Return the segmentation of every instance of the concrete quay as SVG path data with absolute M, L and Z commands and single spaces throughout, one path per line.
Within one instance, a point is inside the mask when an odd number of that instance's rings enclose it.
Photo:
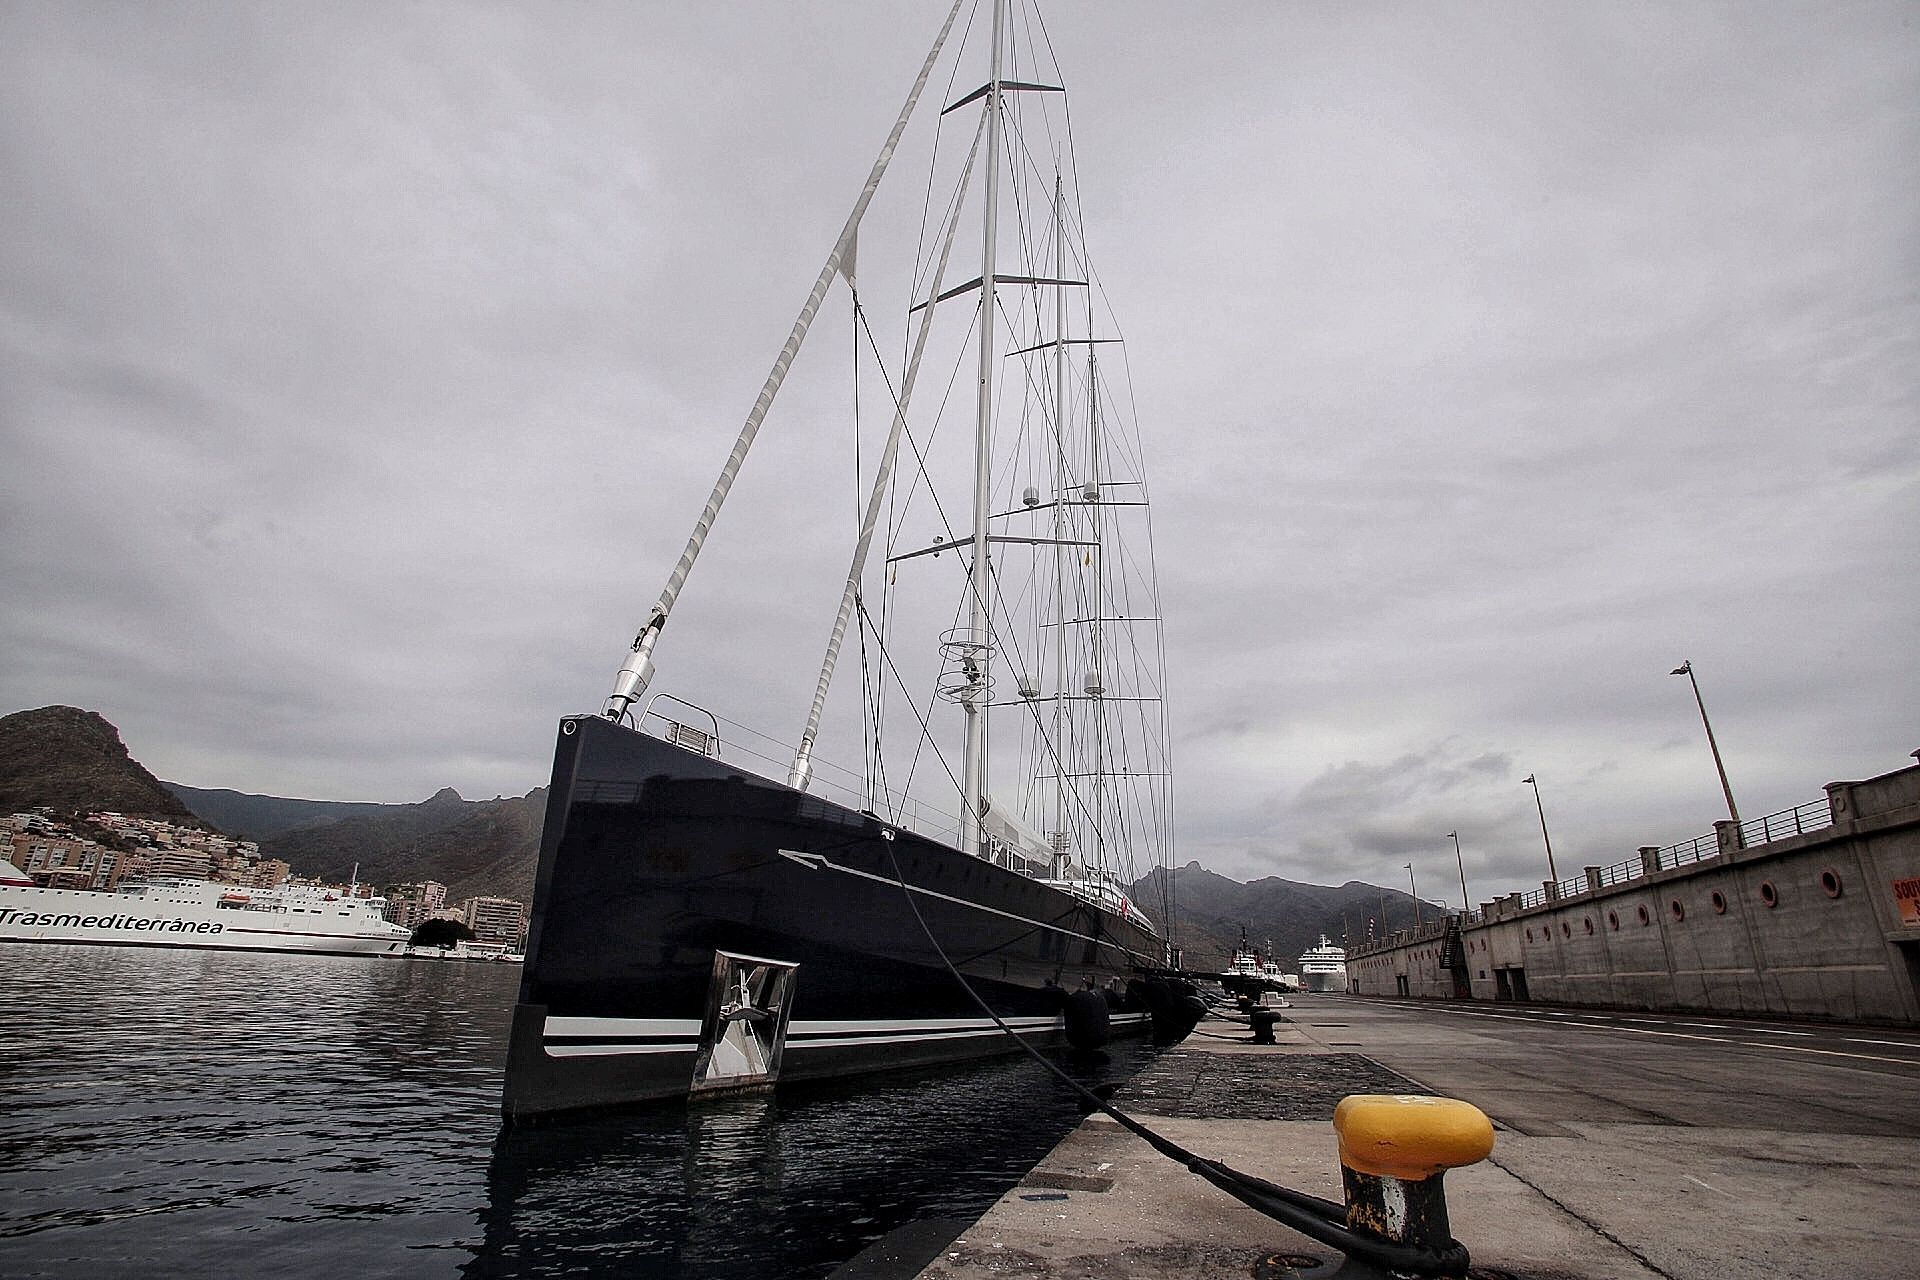
M 1120 1108 L 1187 1148 L 1247 1173 L 1338 1201 L 1342 1197 L 1331 1111 L 1347 1092 L 1434 1093 L 1473 1101 L 1496 1122 L 1497 1144 L 1488 1162 L 1449 1173 L 1446 1182 L 1453 1233 L 1472 1251 L 1474 1276 L 1528 1278 L 1916 1277 L 1920 1262 L 1920 1033 L 1870 1028 L 1611 1015 L 1525 1006 L 1393 1001 L 1296 995 L 1271 1047 L 1253 1045 L 1246 1025 L 1210 1020 L 1115 1095 Z M 980 1219 L 957 1232 L 938 1223 L 850 1264 L 845 1277 L 919 1276 L 924 1280 L 1036 1277 L 1177 1280 L 1270 1275 L 1275 1254 L 1336 1260 L 1331 1251 L 1237 1203 L 1101 1115 L 1090 1117 Z

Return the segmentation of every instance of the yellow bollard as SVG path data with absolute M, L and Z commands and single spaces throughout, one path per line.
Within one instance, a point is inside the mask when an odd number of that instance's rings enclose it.
M 1338 1104 L 1334 1118 L 1342 1168 L 1348 1229 L 1401 1244 L 1438 1251 L 1452 1242 L 1442 1183 L 1446 1169 L 1477 1163 L 1490 1155 L 1494 1140 L 1491 1123 L 1480 1109 L 1460 1100 L 1418 1095 L 1349 1095 Z

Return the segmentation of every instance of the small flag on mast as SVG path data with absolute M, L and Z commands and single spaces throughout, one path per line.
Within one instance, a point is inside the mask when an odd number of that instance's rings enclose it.
M 1690 674 L 1691 670 L 1690 664 L 1690 660 L 1684 662 L 1681 666 L 1671 671 L 1670 674 L 1675 676 L 1685 674 Z
M 845 249 L 837 265 L 838 273 L 846 279 L 850 287 L 856 287 L 858 243 L 858 231 L 856 230 L 848 237 Z

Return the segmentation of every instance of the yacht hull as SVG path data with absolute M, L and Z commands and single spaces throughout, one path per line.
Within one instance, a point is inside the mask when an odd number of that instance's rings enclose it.
M 560 724 L 521 990 L 514 1016 L 502 1107 L 508 1118 L 680 1097 L 709 1088 L 747 1087 L 957 1061 L 1018 1050 L 954 977 L 949 961 L 999 1017 L 1036 1044 L 1060 1043 L 1095 991 L 1104 995 L 1103 1017 L 1116 1031 L 1150 1025 L 1143 980 L 1161 967 L 1160 941 L 1135 920 L 857 811 L 595 717 L 579 717 Z M 785 1029 L 756 1071 L 703 1075 L 728 1050 L 714 1041 L 741 1018 Z M 730 999 L 734 971 L 765 985 L 768 974 L 784 975 L 777 994 Z

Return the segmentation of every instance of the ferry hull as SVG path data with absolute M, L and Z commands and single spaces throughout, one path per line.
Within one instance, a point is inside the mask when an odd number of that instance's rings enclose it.
M 170 904 L 146 904 L 124 895 L 91 891 L 0 886 L 0 942 L 294 952 L 324 954 L 399 956 L 408 942 L 404 932 L 359 935 L 269 921 L 260 913 L 191 908 Z
M 727 1078 L 697 1080 L 725 1029 L 718 975 L 730 964 L 786 976 L 778 999 L 733 1001 L 730 1016 L 779 1019 L 785 1026 L 768 1071 L 739 1076 L 742 1087 L 964 1060 L 1017 1049 L 954 979 L 948 960 L 999 1016 L 1039 1045 L 1063 1041 L 1074 993 L 1090 988 L 1106 993 L 1106 1015 L 1116 1030 L 1150 1025 L 1143 980 L 1160 967 L 1161 943 L 1139 923 L 861 812 L 800 792 L 596 717 L 561 722 L 521 991 L 513 1022 L 502 1108 L 510 1118 L 684 1096 Z

